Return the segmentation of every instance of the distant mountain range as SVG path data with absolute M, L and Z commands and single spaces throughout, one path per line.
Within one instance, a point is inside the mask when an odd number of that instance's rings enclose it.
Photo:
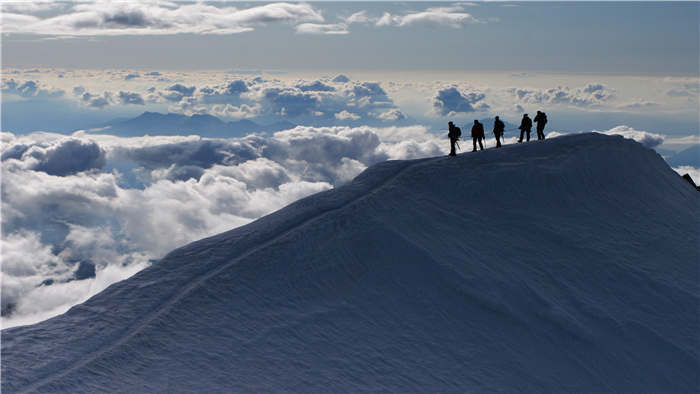
M 700 145 L 695 145 L 672 155 L 665 160 L 673 167 L 685 166 L 700 167 Z
M 282 121 L 266 125 L 262 125 L 246 119 L 235 121 L 226 122 L 214 116 L 205 114 L 201 115 L 197 114 L 190 116 L 172 113 L 165 114 L 154 112 L 146 112 L 132 119 L 115 119 L 104 126 L 108 126 L 100 132 L 126 137 L 149 135 L 180 135 L 190 133 L 213 138 L 220 138 L 241 137 L 251 133 L 268 132 L 274 132 L 293 128 L 297 125 L 290 122 Z

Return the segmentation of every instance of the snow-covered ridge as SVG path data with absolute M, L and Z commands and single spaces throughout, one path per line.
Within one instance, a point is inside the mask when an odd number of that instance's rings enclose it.
M 179 248 L 151 267 L 111 287 L 65 314 L 33 326 L 12 328 L 2 331 L 2 389 L 7 392 L 42 391 L 82 392 L 107 391 L 377 391 L 692 391 L 697 389 L 699 368 L 698 339 L 700 206 L 697 193 L 654 152 L 624 138 L 584 134 L 448 157 L 408 161 L 390 161 L 371 167 L 347 185 L 308 197 L 246 226 Z

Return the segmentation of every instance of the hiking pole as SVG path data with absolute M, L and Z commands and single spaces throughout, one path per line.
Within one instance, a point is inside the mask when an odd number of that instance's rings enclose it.
M 458 142 L 459 141 L 455 141 L 456 147 L 459 148 L 457 149 L 461 151 L 461 148 Z

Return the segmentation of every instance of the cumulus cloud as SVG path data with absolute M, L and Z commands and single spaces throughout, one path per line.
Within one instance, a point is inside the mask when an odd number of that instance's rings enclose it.
M 469 23 L 485 23 L 485 21 L 476 18 L 470 14 L 463 11 L 463 7 L 459 5 L 450 7 L 439 7 L 429 8 L 424 11 L 404 14 L 405 15 L 393 15 L 388 12 L 384 13 L 376 22 L 376 26 L 407 26 L 422 23 L 427 23 L 448 26 L 454 28 L 460 28 Z
M 309 113 L 318 106 L 320 101 L 318 97 L 314 95 L 304 94 L 303 92 L 292 89 L 269 88 L 263 91 L 263 99 L 267 106 L 273 113 L 292 118 Z
M 372 18 L 368 16 L 366 11 L 365 10 L 361 10 L 361 11 L 356 12 L 345 18 L 341 18 L 343 19 L 345 23 L 349 24 L 356 23 L 368 23 L 372 21 Z
M 593 130 L 595 132 L 610 135 L 620 135 L 626 138 L 632 139 L 649 148 L 653 148 L 661 145 L 664 141 L 664 136 L 659 134 L 649 132 L 635 129 L 625 125 L 621 125 L 605 131 Z
M 349 112 L 345 110 L 342 111 L 334 115 L 336 119 L 343 120 L 356 120 L 360 119 L 360 116 Z
M 121 104 L 128 104 L 143 105 L 146 103 L 145 102 L 141 95 L 137 93 L 120 91 L 118 97 Z
M 33 14 L 33 10 L 27 9 L 15 8 L 3 13 L 3 33 L 20 33 L 79 36 L 84 35 L 149 35 L 190 33 L 194 34 L 231 34 L 251 31 L 256 27 L 272 23 L 320 23 L 324 21 L 321 13 L 308 4 L 298 3 L 273 3 L 242 8 L 225 5 L 219 6 L 202 2 L 190 3 L 178 3 L 149 1 L 145 2 L 115 2 L 104 0 L 92 2 L 79 2 L 66 9 L 61 9 L 58 15 Z
M 80 81 L 91 87 L 73 86 L 71 97 L 83 106 L 96 109 L 101 109 L 116 105 L 133 105 L 166 104 L 169 112 L 188 115 L 207 114 L 229 118 L 260 120 L 263 125 L 285 121 L 300 124 L 340 124 L 348 120 L 360 120 L 365 124 L 377 125 L 392 119 L 403 120 L 407 117 L 395 104 L 381 83 L 370 81 L 352 81 L 344 75 L 315 79 L 281 80 L 252 75 L 245 77 L 236 77 L 212 84 L 193 85 L 186 79 L 181 82 L 168 84 L 156 84 L 147 88 L 137 86 L 133 89 L 96 92 L 89 81 Z M 53 89 L 36 81 L 20 81 L 10 78 L 3 81 L 3 91 L 29 97 L 60 97 L 64 92 L 58 89 Z M 125 73 L 120 71 L 114 73 L 121 79 Z M 342 116 L 349 113 L 355 116 Z M 140 74 L 142 79 L 147 74 Z
M 65 3 L 59 2 L 52 0 L 35 0 L 30 2 L 7 1 L 3 1 L 0 5 L 4 13 L 32 13 L 49 11 L 62 8 L 67 8 L 69 5 Z
M 65 93 L 65 91 L 61 89 L 52 88 L 40 85 L 39 81 L 29 80 L 22 82 L 12 78 L 2 80 L 2 93 L 16 94 L 23 97 L 52 98 L 62 97 Z
M 102 96 L 93 93 L 85 92 L 80 95 L 80 103 L 89 107 L 96 108 L 103 108 L 113 103 L 113 97 L 111 92 L 103 92 Z M 76 91 L 74 88 L 74 92 Z
M 73 94 L 78 100 L 79 104 L 87 107 L 100 109 L 118 102 L 122 104 L 139 104 L 139 99 L 140 95 L 138 93 L 124 92 L 119 92 L 118 99 L 116 102 L 112 92 L 106 91 L 101 95 L 89 92 L 82 86 L 75 86 L 73 89 Z
M 305 92 L 308 91 L 335 91 L 336 89 L 332 86 L 330 86 L 318 80 L 313 82 L 306 82 L 298 84 L 297 86 L 300 90 Z
M 252 136 L 234 139 L 206 139 L 194 136 L 124 138 L 78 132 L 70 136 L 47 133 L 36 133 L 24 136 L 2 133 L 2 293 L 3 327 L 31 323 L 60 313 L 114 282 L 126 278 L 178 246 L 246 223 L 305 196 L 347 182 L 370 165 L 383 160 L 423 157 L 444 154 L 446 149 L 443 139 L 420 126 L 383 128 L 361 127 L 300 127 L 266 136 Z M 93 275 L 83 275 L 86 267 Z
M 248 118 L 254 118 L 262 113 L 262 105 L 258 103 L 253 105 L 241 104 L 240 106 L 236 106 L 229 104 L 216 104 L 211 107 L 210 113 L 217 116 L 237 118 L 237 119 Z
M 461 113 L 468 113 L 478 111 L 484 111 L 489 109 L 489 105 L 483 102 L 486 97 L 484 93 L 476 91 L 460 91 L 457 87 L 453 86 L 439 90 L 433 100 L 433 109 L 438 115 L 445 116 L 453 115 Z
M 670 97 L 684 97 L 693 98 L 697 99 L 700 94 L 700 85 L 697 83 L 688 83 L 683 85 L 680 87 L 674 88 L 667 90 L 666 95 Z
M 378 115 L 378 118 L 383 120 L 384 121 L 398 121 L 405 120 L 408 118 L 407 117 L 404 113 L 397 109 L 396 109 L 388 111 L 384 112 L 383 112 Z
M 131 80 L 136 79 L 140 77 L 140 74 L 138 73 L 129 73 L 123 78 L 128 81 Z
M 345 23 L 328 24 L 308 23 L 303 23 L 296 26 L 296 32 L 300 34 L 313 34 L 336 35 L 342 35 L 349 34 L 348 25 Z
M 700 144 L 700 135 L 696 134 L 680 137 L 667 137 L 663 140 L 665 145 L 682 145 L 680 146 L 689 145 L 693 145 Z
M 188 87 L 181 84 L 175 84 L 165 89 L 165 92 L 161 92 L 160 96 L 166 100 L 172 102 L 179 102 L 185 97 L 190 97 L 193 95 L 196 88 L 195 86 Z
M 563 105 L 568 105 L 580 107 L 599 107 L 613 99 L 615 96 L 614 91 L 603 84 L 597 83 L 590 83 L 582 87 L 578 88 L 560 87 L 545 89 L 511 88 L 509 92 L 522 102 L 534 104 Z

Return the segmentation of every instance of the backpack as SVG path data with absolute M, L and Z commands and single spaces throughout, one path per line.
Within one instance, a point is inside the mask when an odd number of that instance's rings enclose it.
M 543 124 L 546 124 L 547 122 L 547 117 L 545 113 L 543 111 L 542 113 L 542 120 Z
M 456 140 L 459 140 L 461 136 L 462 132 L 461 134 L 461 129 L 459 127 L 455 126 L 455 132 Z

